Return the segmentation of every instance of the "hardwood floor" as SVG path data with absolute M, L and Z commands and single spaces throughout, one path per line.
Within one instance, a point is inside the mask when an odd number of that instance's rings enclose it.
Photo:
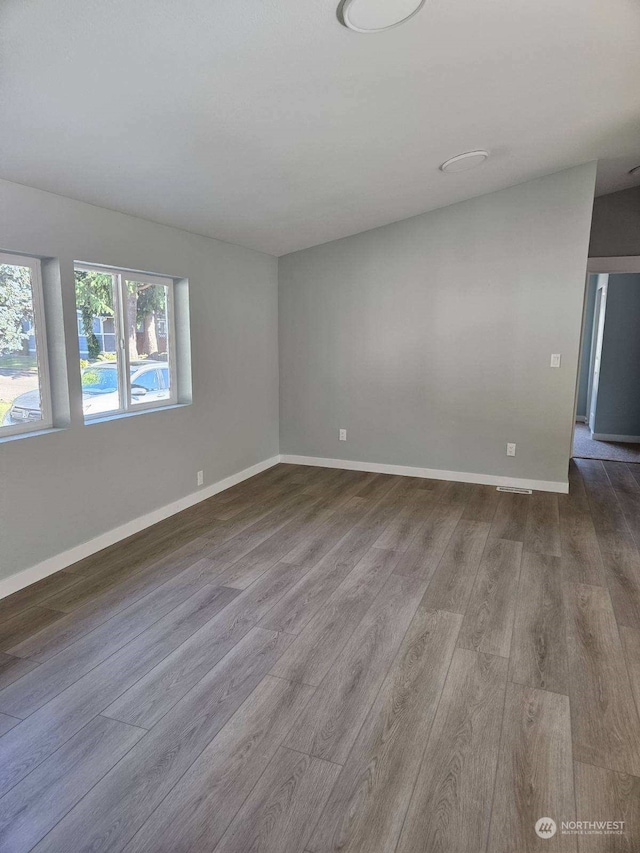
M 0 852 L 5 853 L 336 853 L 635 853 L 640 847 L 640 471 L 625 463 L 578 460 L 570 467 L 571 494 L 501 495 L 493 487 L 281 464 L 0 602 Z M 541 816 L 557 821 L 556 835 L 540 838 L 533 827 Z M 621 832 L 585 827 L 587 821 L 625 821 Z

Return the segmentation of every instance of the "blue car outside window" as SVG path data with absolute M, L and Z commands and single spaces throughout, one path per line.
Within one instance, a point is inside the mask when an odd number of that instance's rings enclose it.
M 117 370 L 113 369 L 102 369 L 89 367 L 84 370 L 82 376 L 82 387 L 84 392 L 89 393 L 108 393 L 118 390 L 118 381 Z

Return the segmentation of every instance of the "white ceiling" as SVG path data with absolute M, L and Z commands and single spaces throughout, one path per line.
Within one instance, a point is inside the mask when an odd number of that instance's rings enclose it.
M 336 0 L 2 0 L 0 7 L 0 177 L 279 255 L 377 226 L 599 157 L 599 193 L 637 184 L 625 172 L 640 161 L 640 7 L 636 0 L 429 0 L 419 15 L 402 26 L 382 34 L 358 35 L 336 22 Z M 437 168 L 447 158 L 475 147 L 490 150 L 492 158 L 476 171 L 444 176 Z

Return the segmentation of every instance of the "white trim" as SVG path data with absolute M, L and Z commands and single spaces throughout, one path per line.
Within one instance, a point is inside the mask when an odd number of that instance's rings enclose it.
M 616 257 L 589 257 L 587 268 L 590 274 L 599 273 L 640 273 L 640 256 L 620 256 Z
M 75 261 L 74 270 L 96 272 L 111 276 L 112 280 L 114 321 L 116 345 L 119 405 L 117 410 L 84 415 L 85 426 L 92 423 L 94 419 L 107 415 L 111 417 L 121 417 L 131 413 L 167 408 L 177 405 L 179 400 L 174 292 L 175 279 L 170 276 L 146 273 L 139 271 Z M 131 365 L 129 349 L 129 319 L 127 311 L 127 283 L 141 283 L 167 287 L 166 317 L 167 359 L 166 366 L 169 372 L 169 397 L 150 402 L 141 401 L 134 404 L 131 393 Z M 159 366 L 165 366 L 160 361 Z
M 569 491 L 568 481 L 548 481 L 466 472 L 452 471 L 387 464 L 303 456 L 282 454 L 279 460 L 284 463 L 334 468 L 426 478 L 498 486 L 507 486 L 565 494 Z
M 68 566 L 155 524 L 185 509 L 203 501 L 277 464 L 280 460 L 280 456 L 274 456 L 204 488 L 108 531 L 90 540 L 14 574 L 0 581 L 0 599 L 5 597 Z
M 41 420 L 29 421 L 7 425 L 0 424 L 0 438 L 21 437 L 34 432 L 44 431 L 52 428 L 53 424 L 47 338 L 42 274 L 40 258 L 0 252 L 0 263 L 12 266 L 27 267 L 30 271 L 30 284 L 33 312 L 33 334 L 35 342 L 38 385 L 37 389 L 40 399 Z M 15 398 L 11 403 L 9 413 L 15 404 Z
M 640 443 L 640 436 L 636 435 L 627 435 L 605 434 L 592 432 L 591 437 L 593 440 L 600 441 L 619 442 L 626 443 Z
M 283 454 L 265 460 L 226 478 L 106 532 L 90 540 L 14 574 L 0 581 L 0 599 L 13 593 L 157 523 L 187 508 L 203 501 L 281 462 L 295 464 L 435 479 L 537 490 L 565 494 L 569 491 L 568 482 L 540 480 L 405 466 Z
M 575 421 L 581 423 L 586 424 L 588 421 L 586 416 L 580 416 L 576 415 Z

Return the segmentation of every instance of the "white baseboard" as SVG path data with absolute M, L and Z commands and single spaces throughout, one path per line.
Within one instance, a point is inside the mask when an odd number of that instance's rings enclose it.
M 636 435 L 618 435 L 614 434 L 592 433 L 590 437 L 594 440 L 627 443 L 640 443 L 640 436 Z
M 177 513 L 211 497 L 279 463 L 280 457 L 274 456 L 175 501 L 108 531 L 90 540 L 45 560 L 33 566 L 18 572 L 0 581 L 0 599 L 9 595 L 68 566 L 153 525 Z
M 469 483 L 514 487 L 565 494 L 569 491 L 568 482 L 556 481 L 548 481 L 483 474 L 414 467 L 377 463 L 369 463 L 339 459 L 333 459 L 283 454 L 279 457 L 281 462 L 286 463 L 344 469 L 378 473 L 383 473 Z
M 0 599 L 5 597 L 68 566 L 153 525 L 185 509 L 209 498 L 281 462 L 286 463 L 409 476 L 497 486 L 505 486 L 568 494 L 568 482 L 549 481 L 405 466 L 283 454 L 272 457 L 248 468 L 115 528 L 0 581 Z M 623 440 L 640 440 L 637 436 Z M 607 440 L 622 440 L 619 436 Z
M 582 423 L 586 424 L 588 421 L 587 416 L 576 416 L 576 422 Z

